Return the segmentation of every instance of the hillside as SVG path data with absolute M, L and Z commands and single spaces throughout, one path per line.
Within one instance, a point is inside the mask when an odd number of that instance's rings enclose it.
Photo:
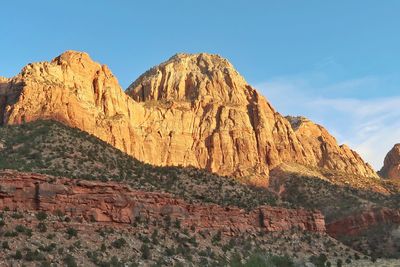
M 370 258 L 352 250 L 324 234 L 312 233 L 304 233 L 296 231 L 273 233 L 266 233 L 262 235 L 251 235 L 245 234 L 229 237 L 214 231 L 198 231 L 182 226 L 174 221 L 163 220 L 158 222 L 145 220 L 123 227 L 112 226 L 91 222 L 80 222 L 78 218 L 71 217 L 60 212 L 55 215 L 43 212 L 27 212 L 1 211 L 0 216 L 1 227 L 0 231 L 1 237 L 0 262 L 5 265 L 46 266 L 60 265 L 69 267 L 80 266 L 228 266 L 236 267 L 241 266 L 261 266 L 282 267 L 303 266 L 305 262 L 351 262 L 356 266 L 364 266 L 372 263 Z M 387 266 L 388 261 L 379 261 L 377 266 Z
M 353 184 L 348 182 L 353 176 L 335 172 L 323 172 L 298 166 L 282 166 L 271 171 L 271 180 L 270 189 L 278 194 L 278 202 L 288 202 L 295 207 L 302 207 L 310 210 L 314 209 L 319 210 L 325 215 L 328 233 L 345 244 L 359 251 L 375 257 L 392 258 L 400 258 L 399 241 L 398 235 L 400 218 L 400 194 L 399 185 L 396 181 L 376 180 L 368 184 L 359 184 L 356 188 Z

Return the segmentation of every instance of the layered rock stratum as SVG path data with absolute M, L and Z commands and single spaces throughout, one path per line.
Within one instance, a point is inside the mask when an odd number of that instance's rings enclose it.
M 384 165 L 380 171 L 380 175 L 386 178 L 393 179 L 400 179 L 400 143 L 398 144 L 397 144 L 389 151 L 384 160 Z
M 269 171 L 284 162 L 293 162 L 312 167 L 324 168 L 365 177 L 377 177 L 373 169 L 355 152 L 345 146 L 339 146 L 334 138 L 322 127 L 302 117 L 284 117 L 277 112 L 264 97 L 246 82 L 228 61 L 217 55 L 203 54 L 178 54 L 143 74 L 124 92 L 107 66 L 92 61 L 88 54 L 74 51 L 68 51 L 50 61 L 30 64 L 23 68 L 20 74 L 10 79 L 0 79 L 0 112 L 1 124 L 16 124 L 41 119 L 53 119 L 88 132 L 142 161 L 161 166 L 170 165 L 195 166 L 223 175 L 233 175 L 245 181 L 260 184 L 267 184 Z
M 384 208 L 379 209 L 373 209 L 365 211 L 343 218 L 337 220 L 327 224 L 327 230 L 330 235 L 334 237 L 345 236 L 354 236 L 375 226 L 384 225 L 396 225 L 400 224 L 400 210 L 396 209 Z
M 287 231 L 292 229 L 315 232 L 325 232 L 325 223 L 323 215 L 318 211 L 313 212 L 301 209 L 297 210 L 266 206 L 261 206 L 249 212 L 236 207 L 225 207 L 213 204 L 191 204 L 169 194 L 135 190 L 124 184 L 113 182 L 88 181 L 75 179 L 61 178 L 55 179 L 49 176 L 37 174 L 11 171 L 1 171 L 0 176 L 1 180 L 0 201 L 0 208 L 6 208 L 30 211 L 39 210 L 52 213 L 61 212 L 74 217 L 80 217 L 83 221 L 120 224 L 132 224 L 138 220 L 164 221 L 167 217 L 174 221 L 179 220 L 183 226 L 188 228 L 195 227 L 198 231 L 203 229 L 220 231 L 224 234 L 232 236 L 241 233 L 249 233 Z

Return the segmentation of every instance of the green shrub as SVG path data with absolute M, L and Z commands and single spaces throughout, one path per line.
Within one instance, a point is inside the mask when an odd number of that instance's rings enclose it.
M 18 212 L 14 212 L 11 216 L 12 218 L 17 219 L 22 219 L 24 217 L 23 214 L 22 214 Z
M 16 250 L 15 255 L 12 257 L 17 260 L 21 260 L 22 258 L 22 254 L 20 250 Z
M 15 227 L 15 231 L 19 233 L 23 233 L 28 236 L 32 236 L 32 229 L 26 227 L 22 225 L 18 225 Z
M 279 256 L 273 255 L 275 256 L 271 256 L 270 261 L 277 266 L 284 267 L 290 267 L 294 266 L 292 259 L 288 258 L 290 257 L 286 255 L 284 256 Z
M 73 237 L 77 237 L 78 233 L 79 232 L 75 229 L 71 227 L 68 227 L 66 231 L 66 235 L 67 234 L 69 239 Z
M 3 241 L 2 244 L 2 248 L 6 250 L 10 250 L 10 247 L 8 241 Z
M 176 219 L 175 224 L 175 228 L 180 229 L 181 227 L 181 221 L 178 219 Z
M 64 263 L 65 263 L 67 267 L 78 267 L 77 262 L 76 264 L 76 259 L 71 255 L 69 254 L 68 253 L 64 259 Z
M 327 258 L 325 254 L 321 254 L 317 257 L 318 256 L 312 256 L 310 257 L 310 261 L 317 267 L 325 267 L 325 263 L 327 260 Z
M 127 244 L 126 240 L 123 238 L 119 238 L 112 242 L 112 246 L 118 249 L 122 248 L 123 246 Z
M 4 233 L 4 237 L 14 237 L 18 236 L 18 232 L 14 231 L 7 231 Z
M 221 231 L 219 231 L 213 236 L 212 241 L 212 243 L 215 244 L 220 242 L 221 240 L 221 235 L 222 235 Z
M 47 219 L 47 215 L 44 211 L 40 211 L 36 214 L 36 218 L 40 221 L 43 221 Z
M 34 251 L 28 250 L 26 253 L 25 257 L 23 258 L 27 261 L 41 261 L 45 259 L 44 255 L 37 250 Z
M 37 225 L 37 227 L 39 231 L 39 232 L 43 233 L 47 231 L 47 227 L 45 223 L 41 222 Z

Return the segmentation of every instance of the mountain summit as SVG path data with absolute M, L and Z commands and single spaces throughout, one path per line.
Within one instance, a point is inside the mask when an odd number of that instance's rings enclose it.
M 138 101 L 155 100 L 178 100 L 195 102 L 195 101 L 228 103 L 233 105 L 238 104 L 242 104 L 253 97 L 254 92 L 247 84 L 243 78 L 234 68 L 230 62 L 218 55 L 214 55 L 202 53 L 200 54 L 177 54 L 165 62 L 151 69 L 138 78 L 127 90 L 128 94 Z
M 380 171 L 379 173 L 385 178 L 394 179 L 400 179 L 400 143 L 398 143 L 389 151 L 384 160 L 384 165 Z
M 228 61 L 217 55 L 201 54 L 178 54 L 143 74 L 124 92 L 107 66 L 92 61 L 88 54 L 74 51 L 68 51 L 49 62 L 32 63 L 24 67 L 20 74 L 11 79 L 0 79 L 0 116 L 2 124 L 16 124 L 41 119 L 53 119 L 88 132 L 142 161 L 156 165 L 177 165 L 198 167 L 223 175 L 232 175 L 251 183 L 267 184 L 269 171 L 282 163 L 297 163 L 308 166 L 333 170 L 365 177 L 376 177 L 376 173 L 361 158 L 357 153 L 344 146 L 339 146 L 334 138 L 324 128 L 305 119 L 283 117 L 271 106 L 269 102 L 244 80 Z

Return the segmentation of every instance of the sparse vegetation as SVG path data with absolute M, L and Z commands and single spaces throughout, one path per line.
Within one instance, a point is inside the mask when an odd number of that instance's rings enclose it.
M 25 220 L 15 219 L 14 212 L 8 211 L 3 211 L 0 216 L 6 223 L 0 232 L 1 243 L 0 258 L 6 258 L 21 265 L 45 266 L 54 263 L 60 266 L 136 266 L 139 262 L 145 266 L 205 266 L 294 266 L 294 262 L 303 262 L 307 259 L 335 262 L 340 258 L 344 264 L 346 260 L 360 258 L 357 262 L 372 262 L 368 259 L 362 259 L 363 255 L 344 246 L 335 240 L 325 235 L 300 231 L 293 229 L 287 232 L 265 233 L 261 235 L 238 234 L 232 237 L 224 235 L 221 231 L 203 230 L 197 232 L 186 226 L 175 227 L 175 220 L 165 219 L 170 222 L 170 228 L 162 227 L 165 221 L 141 219 L 138 225 L 127 225 L 121 228 L 113 228 L 100 223 L 92 222 L 81 222 L 79 217 L 70 217 L 70 221 L 60 220 L 59 216 L 51 213 L 44 217 L 34 213 L 23 213 Z M 46 225 L 46 232 L 41 231 L 37 226 L 41 224 Z M 319 257 L 310 257 L 315 253 L 319 253 Z M 31 232 L 31 236 L 26 235 L 25 232 Z M 336 252 L 342 252 L 339 256 Z
M 390 190 L 394 193 L 390 195 L 359 188 L 354 188 L 350 186 L 337 185 L 325 180 L 315 177 L 300 175 L 293 173 L 282 179 L 280 179 L 279 184 L 283 184 L 286 189 L 285 193 L 281 195 L 283 201 L 291 203 L 292 207 L 304 207 L 311 210 L 321 210 L 325 217 L 327 223 L 349 216 L 357 214 L 364 210 L 384 208 L 395 208 L 400 206 L 400 198 L 395 192 L 394 186 Z M 380 257 L 389 257 L 400 258 L 400 252 L 397 245 L 400 240 L 394 232 L 397 227 L 395 224 L 379 224 L 368 229 L 356 236 L 343 236 L 337 237 L 340 241 L 353 248 L 371 256 Z M 386 186 L 386 181 L 381 184 Z

